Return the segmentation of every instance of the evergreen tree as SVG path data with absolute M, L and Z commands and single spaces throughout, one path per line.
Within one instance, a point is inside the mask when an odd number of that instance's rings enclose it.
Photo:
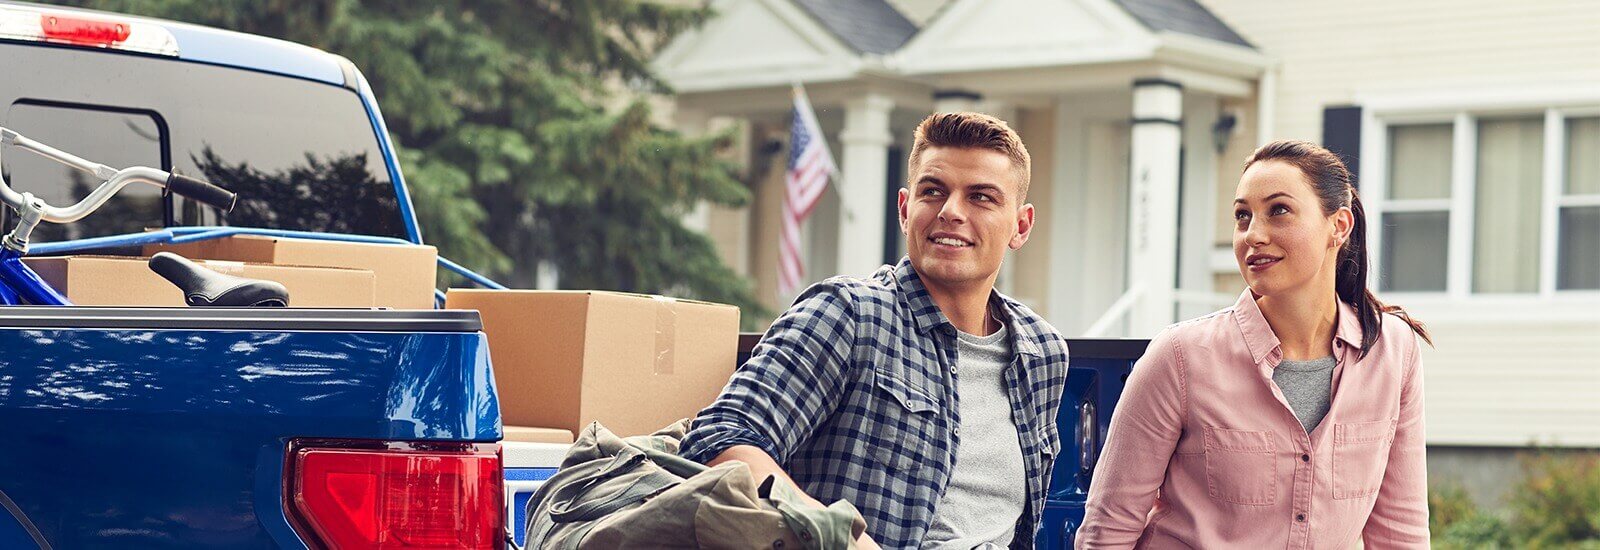
M 70 0 L 97 9 L 152 16 L 286 39 L 343 55 L 359 66 L 372 85 L 397 148 L 426 241 L 439 247 L 442 254 L 515 287 L 531 287 L 540 261 L 556 267 L 562 287 L 657 293 L 736 304 L 746 309 L 746 319 L 763 316 L 750 284 L 722 263 L 708 238 L 683 227 L 680 216 L 699 201 L 738 206 L 749 200 L 748 186 L 737 178 L 736 165 L 719 155 L 732 144 L 728 134 L 692 138 L 654 123 L 646 98 L 669 90 L 649 69 L 649 60 L 669 38 L 706 20 L 706 9 L 638 0 L 469 0 L 447 1 L 308 0 Z

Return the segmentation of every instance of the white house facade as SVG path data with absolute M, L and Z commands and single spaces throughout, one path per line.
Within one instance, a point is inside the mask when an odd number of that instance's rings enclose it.
M 978 110 L 997 115 L 1016 127 L 1034 155 L 1032 201 L 1040 219 L 1030 244 L 1007 259 L 999 286 L 1042 314 L 1065 334 L 1148 337 L 1169 323 L 1229 304 L 1243 287 L 1231 255 L 1230 205 L 1243 158 L 1262 141 L 1281 138 L 1318 140 L 1343 155 L 1357 172 L 1370 223 L 1374 286 L 1386 301 L 1404 305 L 1432 328 L 1437 346 L 1425 350 L 1429 441 L 1438 448 L 1508 449 L 1531 444 L 1600 449 L 1600 32 L 1600 11 L 1583 1 L 1518 3 L 1463 1 L 1296 3 L 1235 0 L 716 0 L 717 16 L 702 29 L 678 38 L 657 60 L 657 69 L 675 87 L 677 122 L 690 131 L 737 125 L 755 185 L 753 205 L 739 210 L 702 209 L 689 217 L 716 241 L 729 265 L 753 278 L 776 310 L 790 297 L 776 296 L 776 250 L 791 83 L 804 83 L 840 166 L 840 177 L 804 231 L 810 279 L 865 274 L 902 253 L 893 210 L 913 126 L 931 111 Z

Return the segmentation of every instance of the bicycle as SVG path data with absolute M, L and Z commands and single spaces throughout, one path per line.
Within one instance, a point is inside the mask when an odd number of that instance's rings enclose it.
M 0 239 L 0 305 L 32 305 L 69 306 L 73 304 L 43 280 L 21 260 L 29 251 L 29 236 L 41 222 L 64 224 L 74 222 L 90 215 L 125 187 L 132 184 L 148 184 L 223 210 L 231 211 L 237 200 L 236 194 L 203 180 L 150 167 L 140 166 L 117 169 L 87 160 L 26 137 L 10 129 L 0 127 L 0 146 L 14 145 L 89 174 L 102 181 L 96 188 L 77 203 L 66 207 L 53 206 L 27 192 L 19 193 L 0 177 L 0 201 L 19 215 L 17 227 Z M 234 277 L 207 270 L 171 253 L 162 253 L 151 259 L 150 268 L 184 290 L 189 305 L 234 306 L 281 306 L 287 304 L 287 293 L 279 283 Z

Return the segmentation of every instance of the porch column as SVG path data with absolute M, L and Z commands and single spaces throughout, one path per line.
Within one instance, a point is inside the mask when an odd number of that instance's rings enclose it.
M 1129 288 L 1141 288 L 1142 294 L 1128 313 L 1130 337 L 1150 337 L 1175 320 L 1175 288 L 1177 283 L 1178 253 L 1179 179 L 1181 165 L 1183 98 L 1181 85 L 1171 81 L 1155 79 L 1139 79 L 1133 85 L 1128 243 L 1128 268 Z
M 673 115 L 674 122 L 677 129 L 687 136 L 696 137 L 702 136 L 707 132 L 710 125 L 710 114 L 704 111 L 693 109 L 678 108 Z M 684 227 L 693 231 L 705 234 L 709 229 L 710 205 L 704 201 L 699 201 L 688 211 L 683 213 L 681 217 Z
M 841 176 L 836 183 L 840 198 L 840 230 L 837 249 L 837 274 L 862 277 L 869 275 L 883 263 L 883 236 L 887 208 L 886 197 L 888 150 L 891 143 L 890 116 L 894 103 L 887 95 L 868 93 L 846 102 L 844 126 L 839 136 L 843 150 Z

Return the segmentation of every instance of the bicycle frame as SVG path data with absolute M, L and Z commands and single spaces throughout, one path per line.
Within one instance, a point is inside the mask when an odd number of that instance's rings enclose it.
M 34 271 L 21 261 L 22 254 L 9 248 L 0 247 L 0 305 L 21 305 L 25 304 L 38 305 L 69 306 L 73 304 L 38 276 Z

